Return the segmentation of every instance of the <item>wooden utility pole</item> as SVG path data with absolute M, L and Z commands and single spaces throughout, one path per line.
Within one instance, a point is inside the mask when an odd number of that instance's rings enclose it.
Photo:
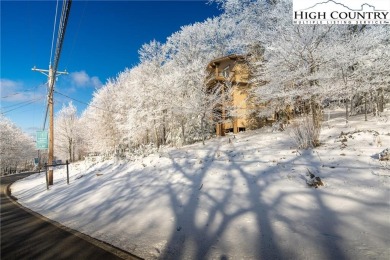
M 54 79 L 52 67 L 50 65 L 49 72 L 49 86 L 51 86 L 49 89 L 48 101 L 49 111 L 49 142 L 48 161 L 50 165 L 53 165 L 54 157 L 54 98 L 53 100 Z M 49 185 L 53 185 L 53 167 L 50 167 L 49 170 L 48 174 L 49 178 Z
M 51 65 L 52 57 L 50 59 L 49 70 L 36 69 L 35 67 L 31 70 L 40 72 L 49 77 L 48 78 L 48 95 L 49 117 L 49 144 L 48 165 L 53 165 L 54 155 L 54 101 L 53 97 L 55 81 L 58 75 L 65 74 L 69 74 L 66 72 L 58 72 L 57 70 L 60 57 L 66 29 L 70 10 L 71 6 L 72 0 L 64 0 L 63 3 L 60 22 L 59 25 L 57 40 L 55 55 L 54 60 L 54 66 Z M 53 172 L 52 167 L 49 170 L 49 185 L 53 185 Z M 45 121 L 43 128 L 44 130 L 46 121 L 47 112 L 46 110 Z M 54 39 L 54 31 L 53 33 L 53 41 Z
M 48 76 L 48 96 L 49 118 L 49 133 L 48 156 L 48 165 L 53 165 L 54 157 L 54 101 L 53 97 L 55 80 L 57 76 L 64 74 L 68 74 L 66 71 L 62 72 L 54 72 L 54 71 L 51 65 L 49 65 L 49 70 L 38 69 L 34 67 L 33 69 L 31 70 L 40 72 L 45 75 Z M 50 167 L 48 173 L 48 181 L 49 185 L 53 185 L 53 172 L 52 167 Z M 45 128 L 45 126 L 42 127 Z

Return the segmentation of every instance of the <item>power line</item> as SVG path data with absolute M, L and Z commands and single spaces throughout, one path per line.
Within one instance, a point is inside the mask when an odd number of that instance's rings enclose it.
M 8 111 L 1 112 L 2 115 L 3 113 L 3 115 L 7 113 L 18 109 L 26 106 L 36 102 L 44 98 L 45 97 L 40 97 L 40 98 L 33 100 L 30 101 L 15 108 L 7 110 Z
M 89 104 L 83 101 L 81 101 L 66 95 L 55 90 L 54 92 L 69 99 L 73 100 L 80 103 L 88 106 Z
M 58 72 L 57 70 L 62 48 L 63 43 L 66 29 L 72 0 L 64 0 L 62 8 L 61 16 L 59 25 L 54 62 L 54 66 L 51 65 L 51 61 L 52 57 L 50 59 L 49 70 L 36 69 L 35 66 L 32 70 L 40 72 L 44 74 L 49 77 L 48 86 L 49 89 L 48 94 L 48 100 L 46 108 L 43 126 L 43 131 L 45 128 L 49 110 L 51 113 L 51 119 L 52 117 L 53 95 L 55 80 L 56 76 L 63 74 L 67 74 L 67 72 Z M 53 30 L 53 35 L 52 48 L 54 41 L 54 34 L 55 30 Z M 57 18 L 58 0 L 57 0 L 56 16 Z M 54 28 L 56 24 L 56 17 L 55 19 Z M 51 54 L 52 56 L 52 49 Z M 52 119 L 51 120 L 52 123 Z
M 47 101 L 46 107 L 44 121 L 42 129 L 44 131 L 45 130 L 47 118 L 49 109 L 49 104 Z
M 55 29 L 57 16 L 58 8 L 58 4 L 59 0 L 57 0 L 56 7 L 55 17 L 53 27 L 52 42 L 51 47 L 51 51 L 49 63 L 51 66 L 52 60 L 53 49 L 54 43 Z
M 47 83 L 42 83 L 44 84 L 41 84 L 33 88 L 22 90 L 21 90 L 17 92 L 12 93 L 5 96 L 0 97 L 3 98 L 4 98 L 4 99 L 15 95 L 22 94 L 24 92 L 30 91 L 31 90 L 35 90 L 40 87 L 45 85 Z
M 127 115 L 124 113 L 123 113 L 115 111 L 108 110 L 94 105 L 90 104 L 87 103 L 76 99 L 59 92 L 57 91 L 53 91 L 56 93 L 67 98 L 85 105 L 93 107 L 98 109 L 104 111 L 115 114 Z
M 14 104 L 6 106 L 2 106 L 1 109 L 9 108 L 12 107 L 20 105 L 33 101 L 37 100 L 41 98 L 44 98 L 42 97 L 38 97 L 40 98 L 36 98 L 24 101 Z
M 60 28 L 58 32 L 58 36 L 57 39 L 55 56 L 53 69 L 54 73 L 55 76 L 56 74 L 60 57 L 63 43 L 66 30 L 67 26 L 70 9 L 72 1 L 68 0 L 69 1 L 64 1 L 62 9 L 61 17 L 60 22 Z M 50 88 L 51 92 L 53 91 L 52 87 L 51 89 Z
M 72 46 L 70 51 L 68 55 L 68 59 L 66 60 L 64 68 L 67 69 L 68 65 L 72 59 L 73 53 L 75 46 L 79 33 L 81 25 L 85 16 L 86 7 L 87 7 L 88 0 L 86 1 L 84 1 L 84 6 L 82 14 L 80 18 L 76 32 L 74 37 L 73 38 Z

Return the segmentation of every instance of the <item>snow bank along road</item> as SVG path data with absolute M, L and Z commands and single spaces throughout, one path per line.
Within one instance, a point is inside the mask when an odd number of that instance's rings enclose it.
M 32 174 L 30 173 L 20 174 L 1 178 L 1 254 L 0 259 L 80 259 L 138 259 L 99 241 L 89 238 L 87 241 L 72 233 L 64 230 L 21 208 L 7 195 L 7 190 L 10 184 L 17 180 Z M 98 246 L 99 243 L 104 245 Z
M 368 259 L 389 260 L 390 252 L 390 174 L 388 162 L 380 162 L 378 154 L 390 145 L 390 110 L 384 117 L 364 119 L 364 115 L 351 117 L 347 126 L 344 118 L 334 117 L 325 123 L 321 133 L 321 146 L 307 150 L 296 150 L 288 132 L 273 132 L 270 127 L 226 137 L 207 140 L 205 145 L 198 143 L 178 148 L 169 147 L 153 154 L 130 158 L 126 160 L 98 158 L 72 163 L 69 168 L 71 184 L 67 185 L 65 168 L 58 168 L 54 175 L 54 185 L 47 192 L 45 182 L 45 173 L 35 174 L 14 183 L 11 187 L 13 196 L 17 197 L 20 204 L 68 227 L 147 259 L 191 260 L 238 259 L 292 259 L 339 260 L 343 259 L 364 260 Z M 324 185 L 317 189 L 308 187 L 308 170 L 323 180 Z

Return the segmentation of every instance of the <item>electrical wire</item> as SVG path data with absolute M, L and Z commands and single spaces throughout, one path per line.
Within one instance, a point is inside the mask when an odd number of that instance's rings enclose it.
M 64 39 L 67 26 L 69 14 L 72 2 L 72 0 L 64 0 L 63 4 L 61 17 L 60 22 L 60 26 L 57 39 L 55 56 L 54 60 L 53 71 L 54 75 L 56 75 L 59 61 L 62 49 L 62 47 Z M 54 86 L 50 86 L 50 89 L 52 93 Z
M 49 103 L 47 102 L 47 98 L 46 100 L 46 107 L 44 121 L 43 125 L 42 130 L 45 130 L 46 126 L 47 116 L 48 118 Z
M 55 78 L 57 75 L 57 70 L 60 57 L 66 29 L 72 0 L 64 0 L 63 3 L 60 21 L 59 26 L 58 34 L 57 38 L 55 55 L 54 60 L 53 67 L 51 68 L 54 76 Z M 52 97 L 54 89 L 55 79 L 54 79 L 49 82 L 49 90 L 48 97 Z M 45 129 L 48 114 L 49 106 L 49 102 L 47 102 L 47 105 L 44 119 L 43 130 Z
M 55 19 L 54 18 L 53 33 L 52 38 L 51 51 L 49 63 L 51 66 L 52 60 L 52 56 L 53 52 L 54 42 L 55 31 L 56 23 L 58 8 L 58 4 L 59 0 L 57 0 L 56 6 Z
M 41 98 L 35 100 L 29 101 L 30 102 L 24 104 L 12 109 L 6 110 L 8 111 L 1 112 L 2 115 L 3 113 L 3 115 L 7 113 L 18 109 L 26 106 L 36 102 L 44 98 L 45 97 L 41 97 Z
M 80 28 L 85 16 L 86 7 L 87 7 L 88 0 L 84 1 L 84 6 L 81 17 L 80 17 L 77 29 L 75 35 L 73 39 L 72 46 L 68 55 L 67 54 L 68 59 L 66 60 L 64 68 L 67 70 L 69 64 L 72 58 L 75 47 L 80 30 Z
M 37 100 L 41 98 L 44 98 L 42 97 L 38 97 L 40 98 L 35 98 L 28 100 L 24 101 L 14 104 L 6 106 L 2 106 L 1 109 L 9 108 L 12 107 L 20 105 L 33 101 Z
M 54 92 L 60 95 L 72 100 L 88 106 L 90 106 L 98 109 L 104 111 L 115 114 L 126 115 L 125 113 L 121 113 L 116 111 L 113 111 L 98 107 L 76 99 L 61 93 L 55 90 Z
M 33 90 L 33 91 L 40 87 L 45 85 L 47 83 L 42 83 L 44 84 L 41 84 L 33 88 L 22 90 L 21 90 L 17 92 L 12 93 L 5 96 L 0 97 L 2 98 L 7 98 L 15 95 L 22 94 L 24 92 L 30 91 Z

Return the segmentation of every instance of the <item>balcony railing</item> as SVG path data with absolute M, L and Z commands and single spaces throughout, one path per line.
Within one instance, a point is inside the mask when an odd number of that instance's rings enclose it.
M 213 71 L 208 74 L 206 78 L 206 84 L 209 85 L 214 83 L 217 81 L 230 81 L 240 83 L 248 83 L 249 79 L 249 73 L 235 74 L 234 72 L 230 72 L 228 76 L 226 73 L 220 72 L 218 74 Z
M 221 73 L 217 73 L 219 74 L 217 76 L 215 72 L 211 72 L 206 78 L 206 84 L 209 85 L 207 84 L 212 84 L 217 81 L 224 81 L 225 79 Z

